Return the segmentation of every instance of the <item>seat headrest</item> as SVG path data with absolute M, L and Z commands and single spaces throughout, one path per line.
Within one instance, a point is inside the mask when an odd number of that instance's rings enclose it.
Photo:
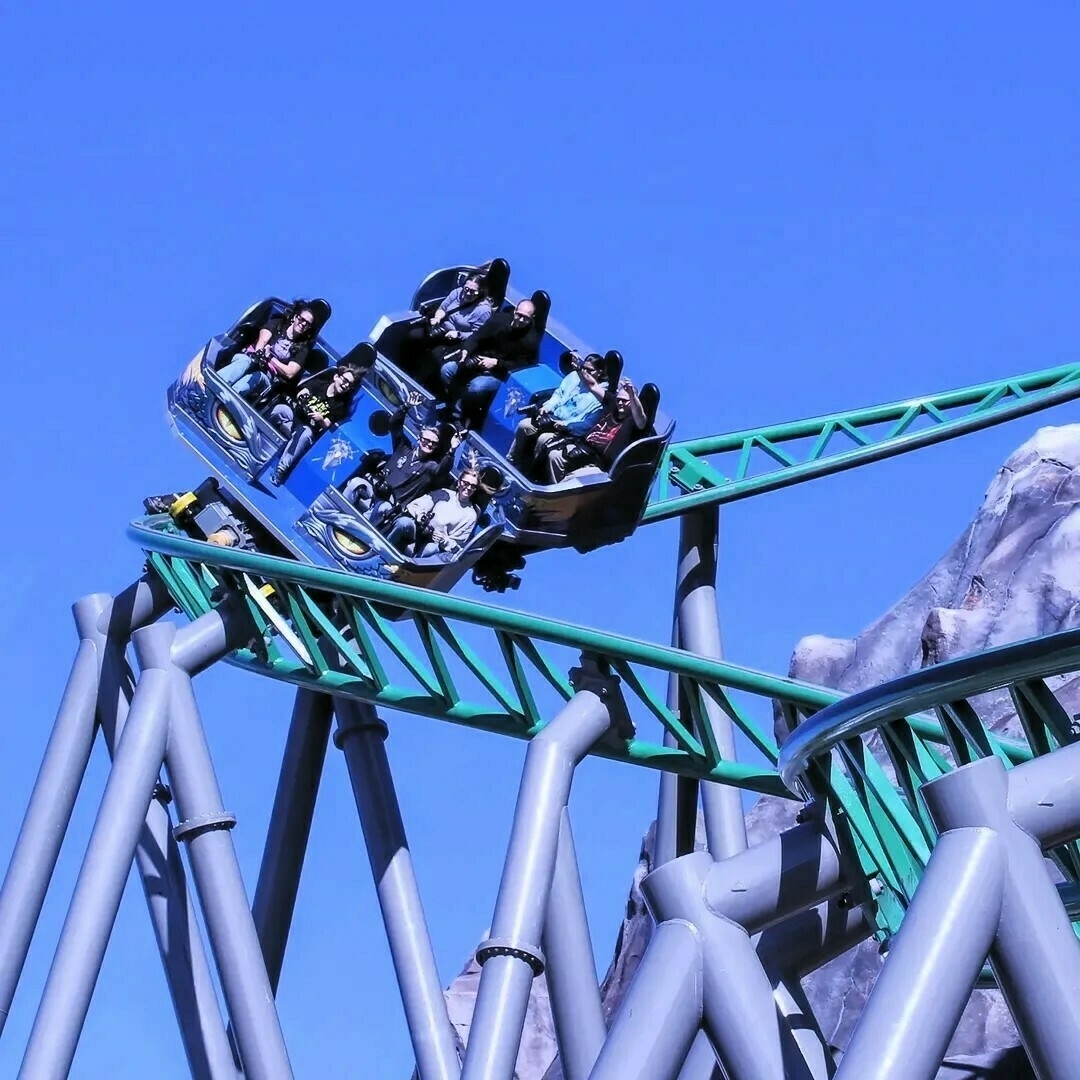
M 605 379 L 611 392 L 615 391 L 623 370 L 624 364 L 622 355 L 616 350 L 610 350 L 603 356 Z
M 646 417 L 648 429 L 653 426 L 660 401 L 660 391 L 657 385 L 653 383 L 645 383 L 637 394 Z
M 362 341 L 349 350 L 341 359 L 341 363 L 349 362 L 361 368 L 370 368 L 374 366 L 377 356 L 375 348 L 369 341 Z
M 484 288 L 494 310 L 498 310 L 505 300 L 511 269 L 509 264 L 505 259 L 496 258 L 488 264 L 484 277 Z
M 535 308 L 534 325 L 541 334 L 545 331 L 551 306 L 551 299 L 548 293 L 543 290 L 537 290 L 530 298 Z
M 309 299 L 297 298 L 284 313 L 286 318 L 290 318 L 295 313 L 304 309 L 310 310 L 314 318 L 312 330 L 312 338 L 320 333 L 332 314 L 331 305 L 322 298 Z
M 481 468 L 480 477 L 481 486 L 493 492 L 498 491 L 502 486 L 504 482 L 504 476 L 501 470 L 495 465 L 489 464 Z

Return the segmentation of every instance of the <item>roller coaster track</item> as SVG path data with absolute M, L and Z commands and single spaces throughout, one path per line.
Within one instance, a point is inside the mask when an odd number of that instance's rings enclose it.
M 257 634 L 250 646 L 233 654 L 229 662 L 269 678 L 483 730 L 528 739 L 538 734 L 554 711 L 545 705 L 544 693 L 566 702 L 574 693 L 567 671 L 583 657 L 618 675 L 635 733 L 602 741 L 592 751 L 599 756 L 793 799 L 801 795 L 791 764 L 781 776 L 777 745 L 754 714 L 768 716 L 775 705 L 796 733 L 788 745 L 802 746 L 807 733 L 817 732 L 814 714 L 833 716 L 862 699 L 677 650 L 427 590 L 307 566 L 291 560 L 215 547 L 180 535 L 161 517 L 133 523 L 129 531 L 179 606 L 193 620 L 211 609 L 226 590 L 246 599 Z M 1062 713 L 1046 704 L 1047 690 L 1026 682 L 1020 692 L 1034 703 L 1023 715 L 1032 723 L 1030 745 L 996 736 L 982 727 L 970 706 L 950 708 L 944 721 L 922 712 L 919 700 L 891 725 L 900 791 L 856 736 L 840 747 L 847 769 L 826 770 L 805 794 L 826 790 L 837 821 L 864 872 L 879 884 L 879 926 L 884 933 L 896 930 L 933 845 L 926 820 L 913 810 L 918 783 L 945 770 L 959 730 L 968 732 L 970 746 L 1015 765 L 1063 739 Z M 712 698 L 765 758 L 764 766 L 721 760 L 705 703 Z M 689 724 L 665 704 L 662 687 L 669 675 L 679 679 L 693 719 Z M 638 734 L 647 729 L 670 732 L 676 746 Z M 1072 650 L 1080 659 L 1080 631 Z
M 193 620 L 210 609 L 225 590 L 244 595 L 258 633 L 249 648 L 234 652 L 229 662 L 270 678 L 525 740 L 537 735 L 557 705 L 574 695 L 570 669 L 584 658 L 619 676 L 633 731 L 607 737 L 592 750 L 597 755 L 782 797 L 825 795 L 859 865 L 876 887 L 878 928 L 885 936 L 896 931 L 933 847 L 933 830 L 916 793 L 920 784 L 977 755 L 994 756 L 1013 766 L 1075 739 L 1075 726 L 1038 676 L 1020 677 L 1009 685 L 1028 743 L 989 732 L 967 700 L 928 704 L 916 695 L 880 732 L 889 763 L 888 773 L 858 736 L 874 725 L 855 709 L 874 693 L 845 698 L 829 690 L 665 647 L 459 597 L 314 567 L 275 557 L 214 547 L 179 535 L 165 517 L 134 522 L 128 530 L 181 609 Z M 667 452 L 656 497 L 643 520 L 661 520 L 700 507 L 744 498 L 917 449 L 1080 397 L 1080 363 L 901 402 L 676 444 Z M 705 705 L 711 698 L 765 759 L 761 765 L 722 760 Z M 950 674 L 973 662 L 996 687 L 1005 687 L 1013 652 L 1000 650 L 919 674 L 937 695 Z M 835 753 L 794 758 L 821 727 L 815 713 L 828 725 L 841 715 L 858 730 L 835 741 Z M 1052 853 L 1069 883 L 1080 881 L 1080 849 L 1071 843 Z M 781 757 L 767 724 L 776 708 L 794 733 Z M 691 711 L 685 718 L 667 704 L 664 683 L 676 677 Z M 718 472 L 705 458 L 738 453 L 731 477 Z M 1028 659 L 1042 654 L 1040 642 L 1010 647 Z M 779 468 L 754 472 L 762 456 Z
M 788 788 L 806 798 L 824 796 L 848 826 L 864 874 L 889 886 L 879 898 L 878 924 L 894 933 L 913 894 L 935 840 L 935 830 L 918 789 L 958 767 L 980 759 L 996 757 L 1009 769 L 1080 741 L 1080 718 L 1069 714 L 1058 695 L 1080 669 L 1080 630 L 1071 630 L 981 652 L 937 665 L 839 700 L 809 719 L 786 740 L 777 764 Z M 1059 888 L 1073 921 L 1080 919 L 1080 847 L 1073 841 L 1048 848 L 1064 880 Z M 995 736 L 979 717 L 987 701 L 974 705 L 972 700 L 994 692 L 1008 697 L 1024 737 L 1023 744 Z M 882 770 L 871 749 L 887 759 L 896 783 L 882 783 Z M 1040 805 L 1050 811 L 1065 789 L 1040 794 Z
M 189 1062 L 197 1075 L 293 1075 L 274 998 L 333 716 L 356 800 L 420 1075 L 450 1080 L 512 1073 L 535 974 L 546 970 L 560 1057 L 570 1076 L 627 1077 L 643 1061 L 671 1076 L 692 1059 L 733 1076 L 789 1076 L 785 1061 L 797 1054 L 799 1075 L 830 1075 L 825 1045 L 789 990 L 807 972 L 875 932 L 890 951 L 837 1075 L 931 1080 L 975 984 L 996 977 L 1041 1075 L 1073 1075 L 1079 1026 L 1080 957 L 1069 921 L 1080 913 L 1080 722 L 1058 698 L 1060 677 L 1080 671 L 1080 630 L 960 659 L 851 697 L 717 660 L 714 641 L 714 515 L 696 510 L 878 460 L 1080 396 L 1080 367 L 1066 367 L 917 400 L 672 446 L 646 521 L 684 514 L 676 592 L 676 639 L 689 648 L 669 648 L 455 596 L 190 539 L 165 514 L 132 523 L 129 533 L 146 554 L 148 573 L 116 598 L 94 593 L 75 604 L 80 646 L 0 896 L 0 1030 L 7 1016 L 99 728 L 114 760 L 23 1061 L 25 1075 L 68 1075 L 133 860 L 139 867 Z M 383 741 L 388 728 L 372 705 L 530 740 L 490 934 L 475 953 L 483 966 L 463 1064 L 429 940 Z M 625 999 L 609 1027 L 602 1013 L 567 806 L 575 766 L 587 753 L 715 784 L 662 783 L 658 815 L 667 847 L 641 885 L 657 925 Z M 297 694 L 253 906 L 244 887 L 189 677 L 218 659 L 312 692 Z M 805 802 L 796 827 L 747 849 L 739 794 L 733 787 Z M 229 1011 L 230 1041 L 191 901 L 197 894 Z M 989 724 L 985 694 L 1013 707 L 1019 739 L 1002 737 Z M 711 852 L 692 852 L 698 800 L 704 814 Z M 186 629 L 157 623 L 171 599 L 193 622 Z M 781 753 L 767 731 L 777 713 L 792 734 Z M 729 724 L 738 728 L 756 751 L 736 761 Z M 176 842 L 186 846 L 196 890 L 188 890 Z M 724 474 L 709 459 L 728 452 L 738 459 Z M 1056 887 L 1043 872 L 1048 854 L 1063 878 Z M 130 642 L 141 673 L 132 680 L 125 651 Z
M 701 506 L 730 502 L 912 451 L 1080 397 L 1080 364 L 1071 364 L 914 399 L 677 443 L 669 446 L 661 463 L 658 485 L 643 517 L 644 522 L 664 520 Z M 717 465 L 708 459 L 723 458 Z

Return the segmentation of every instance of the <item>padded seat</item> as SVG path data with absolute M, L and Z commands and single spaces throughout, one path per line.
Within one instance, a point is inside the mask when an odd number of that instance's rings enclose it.
M 484 289 L 494 311 L 498 311 L 505 301 L 511 272 L 510 265 L 506 259 L 496 258 L 486 265 L 484 276 Z

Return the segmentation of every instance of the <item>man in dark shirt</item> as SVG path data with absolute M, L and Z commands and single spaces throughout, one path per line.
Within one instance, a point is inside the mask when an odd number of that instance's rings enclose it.
M 346 361 L 337 366 L 310 376 L 298 388 L 295 401 L 280 402 L 271 409 L 270 422 L 289 438 L 270 480 L 277 487 L 283 482 L 297 461 L 308 450 L 319 435 L 348 417 L 354 396 L 363 374 L 358 367 Z
M 425 424 L 421 429 L 417 446 L 411 446 L 404 434 L 404 422 L 409 411 L 424 406 L 424 398 L 414 391 L 391 418 L 389 426 L 393 449 L 381 476 L 375 477 L 361 472 L 349 479 L 342 491 L 344 497 L 377 524 L 395 507 L 406 505 L 420 496 L 443 485 L 448 480 L 456 448 L 461 438 L 455 435 L 445 453 L 439 454 L 441 436 L 438 427 Z
M 531 300 L 522 300 L 513 312 L 498 312 L 464 341 L 459 356 L 444 363 L 440 371 L 444 400 L 450 405 L 452 418 L 460 418 L 465 428 L 478 428 L 483 422 L 490 404 L 500 386 L 512 372 L 535 365 L 538 361 L 541 335 L 535 324 L 535 307 Z

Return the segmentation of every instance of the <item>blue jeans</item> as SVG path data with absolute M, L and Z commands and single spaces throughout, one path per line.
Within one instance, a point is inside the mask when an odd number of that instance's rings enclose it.
M 310 425 L 304 423 L 296 424 L 293 408 L 284 402 L 272 408 L 270 420 L 285 436 L 289 436 L 273 475 L 272 482 L 282 479 L 288 475 L 297 460 L 309 450 L 316 438 L 316 433 Z
M 455 360 L 443 364 L 440 370 L 440 378 L 446 393 L 447 400 L 452 406 L 453 412 L 471 427 L 479 427 L 485 418 L 488 407 L 502 384 L 501 380 L 491 374 L 483 373 L 470 376 L 461 372 L 459 362 Z
M 270 378 L 264 370 L 253 369 L 254 360 L 249 354 L 239 353 L 216 374 L 232 387 L 244 398 L 257 397 L 270 387 Z

